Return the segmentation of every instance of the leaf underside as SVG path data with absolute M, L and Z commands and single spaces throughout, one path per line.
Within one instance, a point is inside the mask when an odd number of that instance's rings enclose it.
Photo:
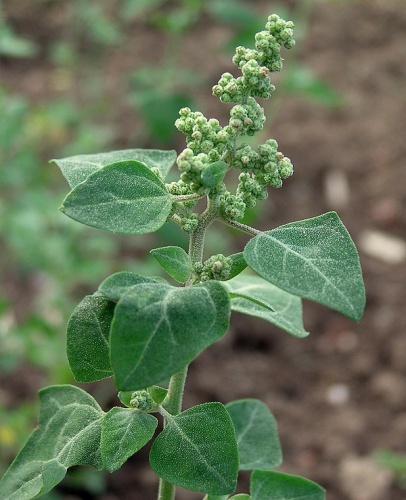
M 236 296 L 231 295 L 231 310 L 263 319 L 277 326 L 292 335 L 300 338 L 308 336 L 308 332 L 304 328 L 302 314 L 302 302 L 300 297 L 291 294 L 273 285 L 260 277 L 247 274 L 242 274 L 222 284 L 229 290 L 230 294 L 236 294 Z
M 143 163 L 149 168 L 157 168 L 164 179 L 175 162 L 177 155 L 176 151 L 167 151 L 152 149 L 148 150 L 144 149 L 131 149 L 129 150 L 121 150 L 97 154 L 78 155 L 62 159 L 55 159 L 51 161 L 56 163 L 67 180 L 71 188 L 84 181 L 93 173 L 101 168 L 113 163 L 126 160 L 136 160 Z

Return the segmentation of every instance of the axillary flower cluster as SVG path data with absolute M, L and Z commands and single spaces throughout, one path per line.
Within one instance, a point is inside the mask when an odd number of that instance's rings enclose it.
M 242 136 L 252 136 L 263 129 L 265 120 L 264 111 L 255 98 L 268 99 L 275 90 L 268 73 L 282 70 L 281 46 L 289 49 L 294 46 L 293 31 L 294 23 L 285 21 L 276 15 L 270 15 L 265 30 L 255 34 L 255 49 L 238 46 L 232 62 L 241 70 L 242 76 L 236 77 L 229 73 L 224 73 L 217 84 L 213 88 L 213 95 L 217 96 L 222 103 L 235 103 L 230 112 L 229 123 L 223 128 L 217 119 L 208 119 L 200 112 L 184 108 L 180 110 L 180 118 L 174 123 L 178 130 L 186 135 L 187 146 L 176 159 L 181 174 L 180 180 L 167 185 L 169 192 L 180 200 L 174 204 L 175 218 L 188 233 L 195 231 L 199 223 L 199 216 L 193 210 L 198 200 L 205 196 L 217 206 L 220 217 L 227 221 L 236 221 L 243 218 L 246 210 L 255 206 L 257 201 L 267 198 L 267 186 L 278 188 L 282 186 L 282 181 L 293 174 L 292 162 L 280 152 L 276 141 L 271 139 L 260 145 L 256 151 L 249 145 L 240 141 Z M 239 181 L 234 195 L 228 191 L 223 181 L 226 172 L 231 168 L 240 170 Z M 206 265 L 203 275 L 210 274 L 211 279 L 216 273 L 216 266 Z

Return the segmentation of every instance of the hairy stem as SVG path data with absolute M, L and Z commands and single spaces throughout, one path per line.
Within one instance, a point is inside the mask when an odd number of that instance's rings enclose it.
M 194 232 L 190 235 L 189 254 L 193 262 L 201 262 L 203 254 L 205 236 L 207 228 L 214 219 L 218 217 L 217 203 L 209 201 L 207 209 L 200 215 L 198 226 Z M 163 405 L 165 410 L 171 415 L 175 415 L 181 412 L 184 389 L 188 367 L 186 366 L 183 370 L 175 374 L 171 378 L 167 395 Z M 159 484 L 158 500 L 174 500 L 177 487 L 161 478 Z M 188 282 L 186 286 L 191 285 Z
M 230 226 L 240 230 L 250 235 L 256 236 L 257 235 L 261 234 L 261 231 L 258 230 L 250 226 L 240 223 L 236 221 L 229 220 L 222 218 L 221 221 Z

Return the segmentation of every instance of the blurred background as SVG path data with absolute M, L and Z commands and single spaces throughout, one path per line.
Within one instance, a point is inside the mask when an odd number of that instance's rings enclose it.
M 275 12 L 296 22 L 297 47 L 285 53 L 285 71 L 272 77 L 277 89 L 266 106 L 267 124 L 257 143 L 273 137 L 295 166 L 295 174 L 246 220 L 262 230 L 336 209 L 359 248 L 367 290 L 367 309 L 359 325 L 317 304 L 304 303 L 306 328 L 312 333 L 307 339 L 294 339 L 266 323 L 235 314 L 229 334 L 191 364 L 184 406 L 215 400 L 225 402 L 244 397 L 257 397 L 265 401 L 277 417 L 284 456 L 283 471 L 306 476 L 328 488 L 328 500 L 400 500 L 406 497 L 406 324 L 404 312 L 406 292 L 406 84 L 406 3 L 402 0 L 305 0 L 301 1 L 195 0 L 4 0 L 0 4 L 0 476 L 35 426 L 38 407 L 37 392 L 43 385 L 73 382 L 65 354 L 65 327 L 71 311 L 86 293 L 92 293 L 103 279 L 116 270 L 129 270 L 144 274 L 161 272 L 147 253 L 155 246 L 186 243 L 185 237 L 172 225 L 145 237 L 117 236 L 76 224 L 57 210 L 69 188 L 50 158 L 128 148 L 184 149 L 184 138 L 173 125 L 180 107 L 187 105 L 226 124 L 229 108 L 211 96 L 211 88 L 225 71 L 236 72 L 230 60 L 236 45 L 252 46 L 254 33 L 263 28 L 268 15 Z M 157 481 L 147 464 L 148 450 L 142 450 L 115 474 L 103 476 L 88 468 L 73 468 L 58 489 L 43 498 L 50 499 L 153 500 Z M 213 226 L 208 241 L 208 253 L 241 251 L 246 240 Z M 117 403 L 111 380 L 87 386 L 103 407 Z M 179 491 L 179 500 L 202 497 Z M 247 489 L 247 477 L 242 477 L 241 490 Z

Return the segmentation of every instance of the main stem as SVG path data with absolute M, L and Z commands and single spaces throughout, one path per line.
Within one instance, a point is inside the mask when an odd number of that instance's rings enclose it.
M 217 204 L 209 201 L 207 209 L 201 214 L 197 228 L 190 236 L 189 252 L 192 262 L 201 262 L 203 257 L 204 241 L 207 228 L 218 215 Z M 187 365 L 183 370 L 173 375 L 171 378 L 168 390 L 168 394 L 164 402 L 164 407 L 171 415 L 175 415 L 181 412 L 183 396 L 188 367 Z M 158 500 L 174 500 L 176 491 L 176 486 L 160 478 L 158 496 Z M 187 283 L 186 286 L 190 285 L 192 283 Z

